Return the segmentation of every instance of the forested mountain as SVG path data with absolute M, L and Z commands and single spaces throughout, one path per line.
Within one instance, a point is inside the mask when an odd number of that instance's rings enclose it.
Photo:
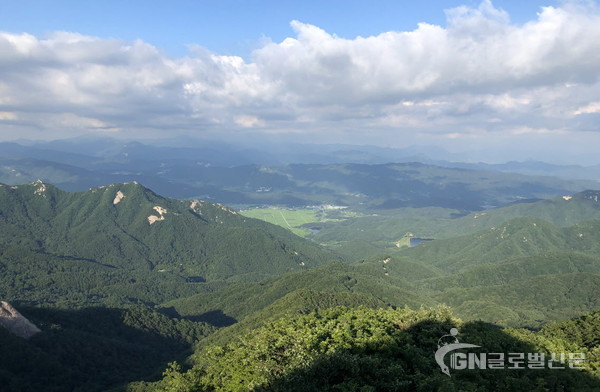
M 314 240 L 323 243 L 347 244 L 351 246 L 353 242 L 360 242 L 362 248 L 369 247 L 385 248 L 391 246 L 408 233 L 415 237 L 434 239 L 450 238 L 473 233 L 500 225 L 513 218 L 528 217 L 537 217 L 560 227 L 566 227 L 587 220 L 600 219 L 600 191 L 587 190 L 570 195 L 564 195 L 542 200 L 524 201 L 501 207 L 465 214 L 458 210 L 437 208 L 407 208 L 385 211 L 378 211 L 374 214 L 346 218 L 342 220 L 318 223 L 319 231 L 308 236 Z
M 225 281 L 255 281 L 271 275 L 312 267 L 339 258 L 310 242 L 302 239 L 279 227 L 260 221 L 243 217 L 225 206 L 194 200 L 181 201 L 161 197 L 137 183 L 119 184 L 96 188 L 80 193 L 68 193 L 42 182 L 16 186 L 0 185 L 0 267 L 3 277 L 0 286 L 0 297 L 13 301 L 90 303 L 109 302 L 114 304 L 141 301 L 156 303 L 206 290 Z
M 207 321 L 213 317 L 227 324 L 226 319 L 242 321 L 253 312 L 272 305 L 285 296 L 297 290 L 307 289 L 322 293 L 347 292 L 367 297 L 394 307 L 446 304 L 451 305 L 459 316 L 468 320 L 481 319 L 503 325 L 537 327 L 552 320 L 561 320 L 600 308 L 600 259 L 598 255 L 600 240 L 600 220 L 584 222 L 563 229 L 537 218 L 517 218 L 495 227 L 469 235 L 448 239 L 429 241 L 412 248 L 401 249 L 395 248 L 352 264 L 329 264 L 311 270 L 291 273 L 280 277 L 273 277 L 261 282 L 232 285 L 211 293 L 203 293 L 163 304 L 180 316 Z
M 371 254 L 351 263 L 312 241 L 297 237 L 287 229 L 243 216 L 223 205 L 197 200 L 177 200 L 162 197 L 137 183 L 114 184 L 71 194 L 41 181 L 26 185 L 0 185 L 0 299 L 9 301 L 42 331 L 27 341 L 0 329 L 0 351 L 17 359 L 0 361 L 0 382 L 16 391 L 35 391 L 48 384 L 47 390 L 125 391 L 268 390 L 382 390 L 484 390 L 494 383 L 487 373 L 465 372 L 450 381 L 438 368 L 428 347 L 455 325 L 473 342 L 485 342 L 486 347 L 505 350 L 585 350 L 591 361 L 586 371 L 555 377 L 555 373 L 502 373 L 504 390 L 515 391 L 537 385 L 539 390 L 594 390 L 599 384 L 595 374 L 598 344 L 590 337 L 597 326 L 597 313 L 566 324 L 552 324 L 534 335 L 526 330 L 498 329 L 477 319 L 505 327 L 539 328 L 553 321 L 562 321 L 600 308 L 600 219 L 595 221 L 599 195 L 595 190 L 545 201 L 519 204 L 448 219 L 438 229 L 442 234 L 453 221 L 456 233 L 409 247 L 374 247 Z M 172 366 L 163 382 L 156 383 L 169 360 L 193 366 L 189 372 Z M 566 329 L 579 331 L 575 340 L 564 337 Z M 441 305 L 448 305 L 464 322 L 452 317 Z M 504 343 L 495 346 L 488 336 L 494 336 Z
M 315 292 L 355 294 L 370 301 L 401 306 L 408 305 L 415 307 L 423 305 L 434 305 L 435 301 L 419 295 L 411 284 L 400 278 L 394 278 L 361 270 L 358 266 L 339 263 L 333 263 L 305 271 L 301 271 L 267 279 L 261 282 L 231 285 L 212 293 L 197 294 L 191 297 L 170 301 L 161 305 L 175 311 L 181 316 L 195 319 L 195 316 L 209 314 L 216 311 L 222 312 L 236 320 L 241 320 L 253 313 L 273 304 L 285 296 L 298 290 L 310 290 Z
M 421 265 L 438 272 L 437 276 L 419 279 L 415 284 L 431 297 L 443 303 L 453 306 L 460 316 L 469 319 L 482 319 L 504 325 L 535 326 L 547 321 L 563 319 L 600 308 L 600 260 L 598 254 L 600 239 L 600 220 L 588 221 L 564 228 L 560 228 L 538 218 L 517 218 L 471 235 L 426 242 L 415 247 L 391 252 L 384 270 L 391 276 L 402 276 L 405 272 L 404 263 Z M 377 262 L 365 263 L 375 270 Z

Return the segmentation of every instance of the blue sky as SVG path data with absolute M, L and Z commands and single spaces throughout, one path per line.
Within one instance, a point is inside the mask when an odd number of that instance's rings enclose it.
M 134 0 L 126 1 L 109 0 L 97 1 L 59 0 L 55 1 L 22 0 L 18 1 L 1 1 L 0 29 L 13 32 L 26 32 L 40 36 L 53 31 L 69 31 L 106 38 L 118 38 L 128 40 L 142 39 L 174 55 L 186 55 L 188 44 L 196 44 L 222 54 L 248 56 L 252 50 L 259 46 L 264 36 L 278 42 L 293 34 L 289 24 L 293 19 L 317 26 L 333 34 L 346 38 L 375 35 L 389 31 L 406 31 L 415 29 L 418 23 L 445 24 L 444 10 L 464 5 L 476 7 L 481 2 L 472 0 L 446 0 L 424 1 L 399 0 L 363 1 L 340 0 L 320 1 L 225 0 L 151 1 Z M 513 23 L 522 23 L 534 18 L 542 5 L 555 5 L 557 1 L 494 1 L 496 6 L 508 12 Z
M 566 162 L 600 163 L 596 150 L 600 142 L 600 7 L 597 0 L 533 1 L 326 1 L 111 1 L 20 1 L 0 1 L 0 141 L 24 138 L 48 140 L 86 135 L 107 135 L 129 139 L 169 138 L 179 135 L 227 140 L 271 138 L 298 142 L 372 144 L 385 146 L 434 145 L 455 152 L 479 151 L 477 157 L 495 161 L 532 158 Z

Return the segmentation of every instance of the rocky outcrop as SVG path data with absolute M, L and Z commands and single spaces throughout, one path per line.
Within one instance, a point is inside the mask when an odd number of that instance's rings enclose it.
M 42 331 L 37 326 L 32 323 L 7 302 L 3 301 L 0 301 L 0 325 L 13 334 L 23 338 L 28 339 Z

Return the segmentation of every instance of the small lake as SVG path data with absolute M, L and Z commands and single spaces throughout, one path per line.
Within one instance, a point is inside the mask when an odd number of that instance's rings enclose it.
M 421 242 L 430 241 L 433 239 L 423 238 L 411 237 L 409 246 L 412 247 L 419 245 Z

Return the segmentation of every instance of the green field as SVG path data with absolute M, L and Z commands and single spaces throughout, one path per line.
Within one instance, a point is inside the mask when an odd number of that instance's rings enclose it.
M 261 208 L 239 211 L 243 215 L 252 218 L 260 219 L 268 222 L 274 224 L 281 226 L 290 230 L 295 234 L 304 237 L 309 234 L 309 230 L 300 226 L 309 223 L 314 223 L 321 222 L 321 212 L 313 209 L 293 209 L 295 210 L 276 208 Z

